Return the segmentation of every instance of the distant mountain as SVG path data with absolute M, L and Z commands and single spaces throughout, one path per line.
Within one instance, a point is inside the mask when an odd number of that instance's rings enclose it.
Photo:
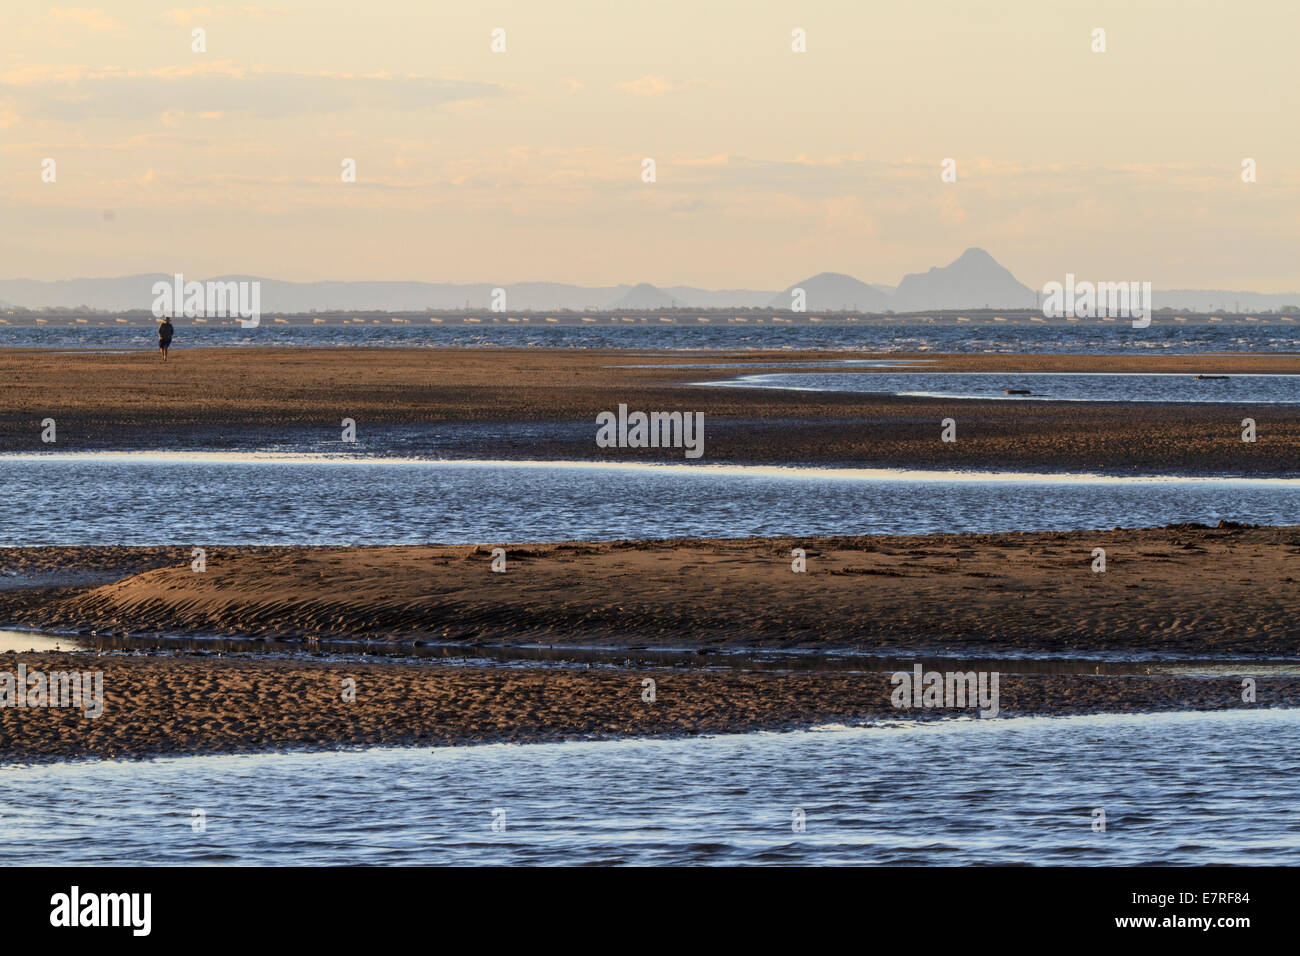
M 408 311 L 465 309 L 482 310 L 491 308 L 495 288 L 504 289 L 506 311 L 529 311 L 601 309 L 612 299 L 625 292 L 630 286 L 584 287 L 562 283 L 536 282 L 512 284 L 481 283 L 463 284 L 383 281 L 367 282 L 336 281 L 299 283 L 262 278 L 262 311 L 288 313 L 318 311 Z M 254 280 L 253 276 L 216 276 L 217 281 Z
M 809 278 L 790 287 L 770 299 L 767 304 L 772 308 L 789 310 L 793 307 L 796 289 L 803 289 L 805 310 L 809 312 L 830 311 L 851 311 L 882 312 L 893 308 L 890 296 L 876 288 L 848 275 L 826 272 Z
M 303 313 L 315 311 L 405 311 L 470 309 L 485 310 L 492 306 L 493 283 L 464 284 L 378 281 L 330 281 L 299 283 L 244 275 L 188 276 L 186 281 L 261 281 L 261 308 L 264 313 Z M 736 290 L 711 291 L 682 286 L 662 290 L 648 284 L 587 287 L 563 283 L 529 282 L 500 285 L 506 291 L 506 310 L 515 311 L 694 308 L 761 308 L 772 298 L 772 291 Z M 111 278 L 46 281 L 16 279 L 0 281 L 4 300 L 26 308 L 90 308 L 114 311 L 147 310 L 152 307 L 154 282 L 173 280 L 171 275 L 154 273 Z
M 627 285 L 590 288 L 560 283 L 532 282 L 505 285 L 507 310 L 531 311 L 603 309 L 612 298 L 631 288 Z M 437 290 L 447 287 L 429 283 L 429 290 Z M 488 285 L 488 296 L 491 289 Z
M 949 265 L 906 275 L 895 289 L 838 273 L 821 273 L 778 292 L 744 289 L 708 290 L 687 286 L 658 287 L 649 284 L 591 287 L 548 282 L 462 284 L 394 281 L 330 281 L 301 283 L 242 275 L 218 276 L 186 276 L 187 280 L 260 281 L 262 314 L 323 312 L 488 310 L 493 304 L 494 289 L 504 288 L 506 311 L 548 311 L 761 308 L 792 309 L 794 289 L 803 288 L 808 313 L 849 310 L 870 313 L 1005 308 L 1037 308 L 1037 295 L 980 248 L 969 248 Z M 173 276 L 157 273 L 105 278 L 44 281 L 20 279 L 0 280 L 0 308 L 49 308 L 147 311 L 152 308 L 154 283 L 172 281 Z M 1277 310 L 1300 307 L 1300 293 L 1266 294 L 1243 291 L 1187 290 L 1153 291 L 1154 307 L 1196 312 Z
M 225 281 L 255 280 L 261 283 L 261 311 L 295 313 L 318 311 L 403 311 L 469 309 L 486 309 L 491 306 L 494 283 L 457 284 L 377 281 L 332 281 L 300 283 L 243 275 L 209 276 L 186 275 L 186 279 Z M 114 311 L 147 310 L 152 307 L 154 282 L 172 280 L 173 276 L 159 273 L 110 278 L 64 280 L 45 282 L 30 280 L 0 280 L 0 297 L 27 308 L 89 307 Z M 539 282 L 504 285 L 508 310 L 599 309 L 629 289 L 628 285 L 588 288 L 568 284 Z
M 974 308 L 1035 308 L 1038 302 L 1035 291 L 1018 282 L 1012 274 L 984 250 L 972 247 L 947 266 L 930 268 L 926 273 L 912 273 L 904 276 L 893 297 L 895 311 L 915 311 Z
M 167 277 L 160 274 L 97 279 L 83 279 L 61 280 L 48 282 L 22 279 L 0 280 L 0 297 L 18 307 L 31 308 L 74 308 L 85 307 L 115 310 L 150 307 L 152 300 L 150 292 L 153 282 Z
M 647 283 L 642 283 L 635 286 L 608 305 L 610 310 L 649 310 L 683 308 L 684 304 L 670 294 Z
M 684 303 L 687 308 L 765 308 L 773 295 L 773 291 L 737 290 L 707 290 L 686 286 L 672 286 L 662 290 Z

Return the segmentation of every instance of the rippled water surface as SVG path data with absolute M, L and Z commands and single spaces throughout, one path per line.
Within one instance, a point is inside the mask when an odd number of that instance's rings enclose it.
M 1300 864 L 1300 823 L 1294 809 L 1300 794 L 1300 710 L 1142 716 L 1003 719 L 670 741 L 639 741 L 166 759 L 143 763 L 108 762 L 0 769 L 0 862 L 15 863 L 467 864 L 904 863 L 929 864 Z M 1106 832 L 1092 830 L 1095 808 L 1105 810 Z M 806 832 L 795 833 L 792 824 L 796 810 L 805 814 Z M 206 831 L 193 831 L 195 809 L 204 812 Z M 505 831 L 493 831 L 494 811 L 504 811 Z
M 1125 323 L 1020 324 L 973 320 L 965 324 L 934 324 L 902 320 L 845 324 L 832 318 L 823 324 L 760 324 L 753 315 L 744 323 L 729 323 L 717 315 L 707 324 L 688 314 L 671 323 L 658 322 L 659 316 L 647 316 L 646 321 L 549 324 L 540 316 L 525 324 L 490 320 L 466 323 L 449 316 L 441 324 L 414 317 L 409 324 L 393 324 L 390 318 L 366 325 L 290 326 L 264 320 L 258 328 L 192 325 L 186 320 L 177 321 L 176 351 L 197 346 L 535 347 L 682 350 L 721 349 L 816 349 L 898 352 L 917 351 L 1015 353 L 1166 353 L 1300 351 L 1300 322 L 1284 322 L 1280 316 L 1256 323 L 1179 323 L 1157 316 L 1150 327 L 1137 331 Z M 123 348 L 156 350 L 156 330 L 152 324 L 93 326 L 74 324 L 37 327 L 0 326 L 0 347 Z
M 1167 402 L 1242 404 L 1300 404 L 1300 375 L 1239 374 L 1199 379 L 1193 374 L 1048 373 L 1016 372 L 916 372 L 859 374 L 812 372 L 750 374 L 731 381 L 707 383 L 724 386 L 829 391 L 970 399 L 990 399 L 1020 401 Z
M 1074 529 L 1155 526 L 1178 522 L 1300 524 L 1300 480 L 1017 479 L 935 474 L 736 467 L 563 465 L 336 459 L 306 457 L 35 455 L 0 460 L 0 545 L 200 543 L 471 543 L 704 536 L 813 535 Z

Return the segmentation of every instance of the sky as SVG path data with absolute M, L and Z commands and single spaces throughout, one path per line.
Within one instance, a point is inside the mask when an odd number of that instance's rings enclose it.
M 822 270 L 889 285 L 979 245 L 1032 287 L 1072 274 L 1094 281 L 1151 281 L 1155 287 L 1300 291 L 1300 87 L 1293 56 L 1300 6 L 1290 0 L 1232 0 L 801 2 L 702 0 L 447 3 L 436 0 L 339 0 L 203 7 L 119 0 L 90 7 L 5 3 L 0 20 L 0 277 L 54 279 L 146 273 L 247 274 L 290 280 L 367 279 L 510 283 L 528 281 L 779 289 Z M 1242 182 L 1245 159 L 1255 161 L 1255 182 Z M 943 181 L 944 160 L 954 160 L 956 182 Z M 344 161 L 355 161 L 356 182 L 344 182 Z M 493 30 L 504 31 L 504 52 L 493 52 Z

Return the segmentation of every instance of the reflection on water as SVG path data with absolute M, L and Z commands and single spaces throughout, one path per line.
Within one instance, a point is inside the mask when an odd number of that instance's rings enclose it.
M 1178 864 L 1300 864 L 1300 825 L 1293 810 L 1300 793 L 1295 754 L 1300 747 L 1300 710 L 1223 713 L 927 722 L 897 726 L 668 741 L 638 741 L 165 759 L 144 763 L 104 762 L 0 769 L 0 862 L 10 864 L 596 864 Z M 1092 832 L 1093 808 L 1106 810 L 1107 832 Z M 193 832 L 194 809 L 205 811 L 206 832 Z M 791 829 L 796 810 L 806 814 L 806 832 Z M 505 832 L 493 831 L 494 811 L 504 811 Z
M 53 651 L 74 651 L 93 649 L 80 639 L 64 635 L 47 634 L 31 631 L 9 630 L 0 630 L 0 653 L 22 653 L 32 651 L 40 652 Z
M 1074 652 L 1038 651 L 1019 656 L 923 655 L 799 649 L 729 649 L 519 645 L 513 644 L 314 640 L 310 643 L 259 638 L 157 634 L 79 634 L 75 636 L 26 631 L 0 631 L 0 651 L 57 650 L 93 653 L 182 653 L 206 656 L 231 654 L 337 660 L 406 660 L 462 666 L 497 666 L 576 668 L 668 667 L 778 671 L 891 672 L 910 669 L 919 662 L 926 670 L 996 671 L 1003 674 L 1073 675 L 1279 676 L 1300 675 L 1300 659 L 1237 658 L 1191 659 L 1154 652 L 1095 652 L 1094 656 L 1080 657 Z
M 1216 523 L 1221 520 L 1274 525 L 1300 524 L 1300 481 L 1281 479 L 1145 479 L 1046 477 L 746 467 L 492 463 L 314 458 L 305 455 L 277 458 L 180 455 L 5 455 L 0 470 L 0 545 L 74 544 L 237 543 L 307 544 L 464 543 L 643 538 L 843 535 L 1018 531 L 1157 526 L 1182 522 Z
M 825 368 L 829 366 L 851 368 L 898 368 L 921 367 L 939 360 L 935 359 L 897 360 L 855 359 L 839 359 L 835 360 L 803 361 L 783 361 L 777 360 L 755 361 L 733 361 L 698 363 L 666 363 L 606 366 L 617 368 L 651 369 L 655 368 L 723 370 L 729 369 L 768 368 L 775 366 L 783 368 Z M 728 383 L 709 383 L 713 384 L 730 384 Z
M 884 394 L 903 396 L 1024 401 L 1122 402 L 1130 403 L 1165 402 L 1243 404 L 1300 404 L 1300 375 L 1242 374 L 1199 378 L 1192 374 L 1012 372 L 922 372 L 854 374 L 817 372 L 750 374 L 729 381 L 698 383 L 703 385 Z

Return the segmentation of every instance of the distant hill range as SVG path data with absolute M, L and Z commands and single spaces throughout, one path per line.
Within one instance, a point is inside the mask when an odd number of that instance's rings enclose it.
M 642 283 L 633 287 L 609 305 L 611 310 L 669 310 L 686 307 L 686 303 L 667 292 L 647 283 Z
M 948 265 L 905 275 L 897 287 L 868 283 L 842 273 L 819 273 L 776 293 L 770 290 L 708 290 L 687 286 L 658 287 L 648 284 L 591 287 L 545 282 L 504 284 L 507 311 L 657 311 L 684 309 L 766 308 L 794 310 L 801 289 L 804 309 L 810 313 L 844 311 L 870 313 L 981 309 L 1037 309 L 1039 296 L 982 249 L 970 248 Z M 493 304 L 493 283 L 456 284 L 395 281 L 334 281 L 299 283 L 241 275 L 209 277 L 186 276 L 187 280 L 260 281 L 262 314 L 352 311 L 427 311 L 486 310 Z M 113 278 L 42 281 L 20 279 L 0 280 L 0 308 L 48 309 L 53 308 L 117 311 L 151 310 L 154 283 L 173 279 L 166 274 L 145 274 Z M 1300 293 L 1271 294 L 1207 290 L 1154 291 L 1155 308 L 1172 308 L 1191 312 L 1276 310 L 1286 306 L 1300 307 Z M 1103 280 L 1109 277 L 1079 276 L 1083 279 Z
M 827 311 L 852 311 L 871 312 L 898 311 L 888 293 L 850 276 L 839 273 L 827 273 L 819 274 L 795 284 L 770 299 L 765 305 L 772 308 L 787 310 L 794 308 L 798 291 L 802 289 L 804 311 L 812 312 Z

